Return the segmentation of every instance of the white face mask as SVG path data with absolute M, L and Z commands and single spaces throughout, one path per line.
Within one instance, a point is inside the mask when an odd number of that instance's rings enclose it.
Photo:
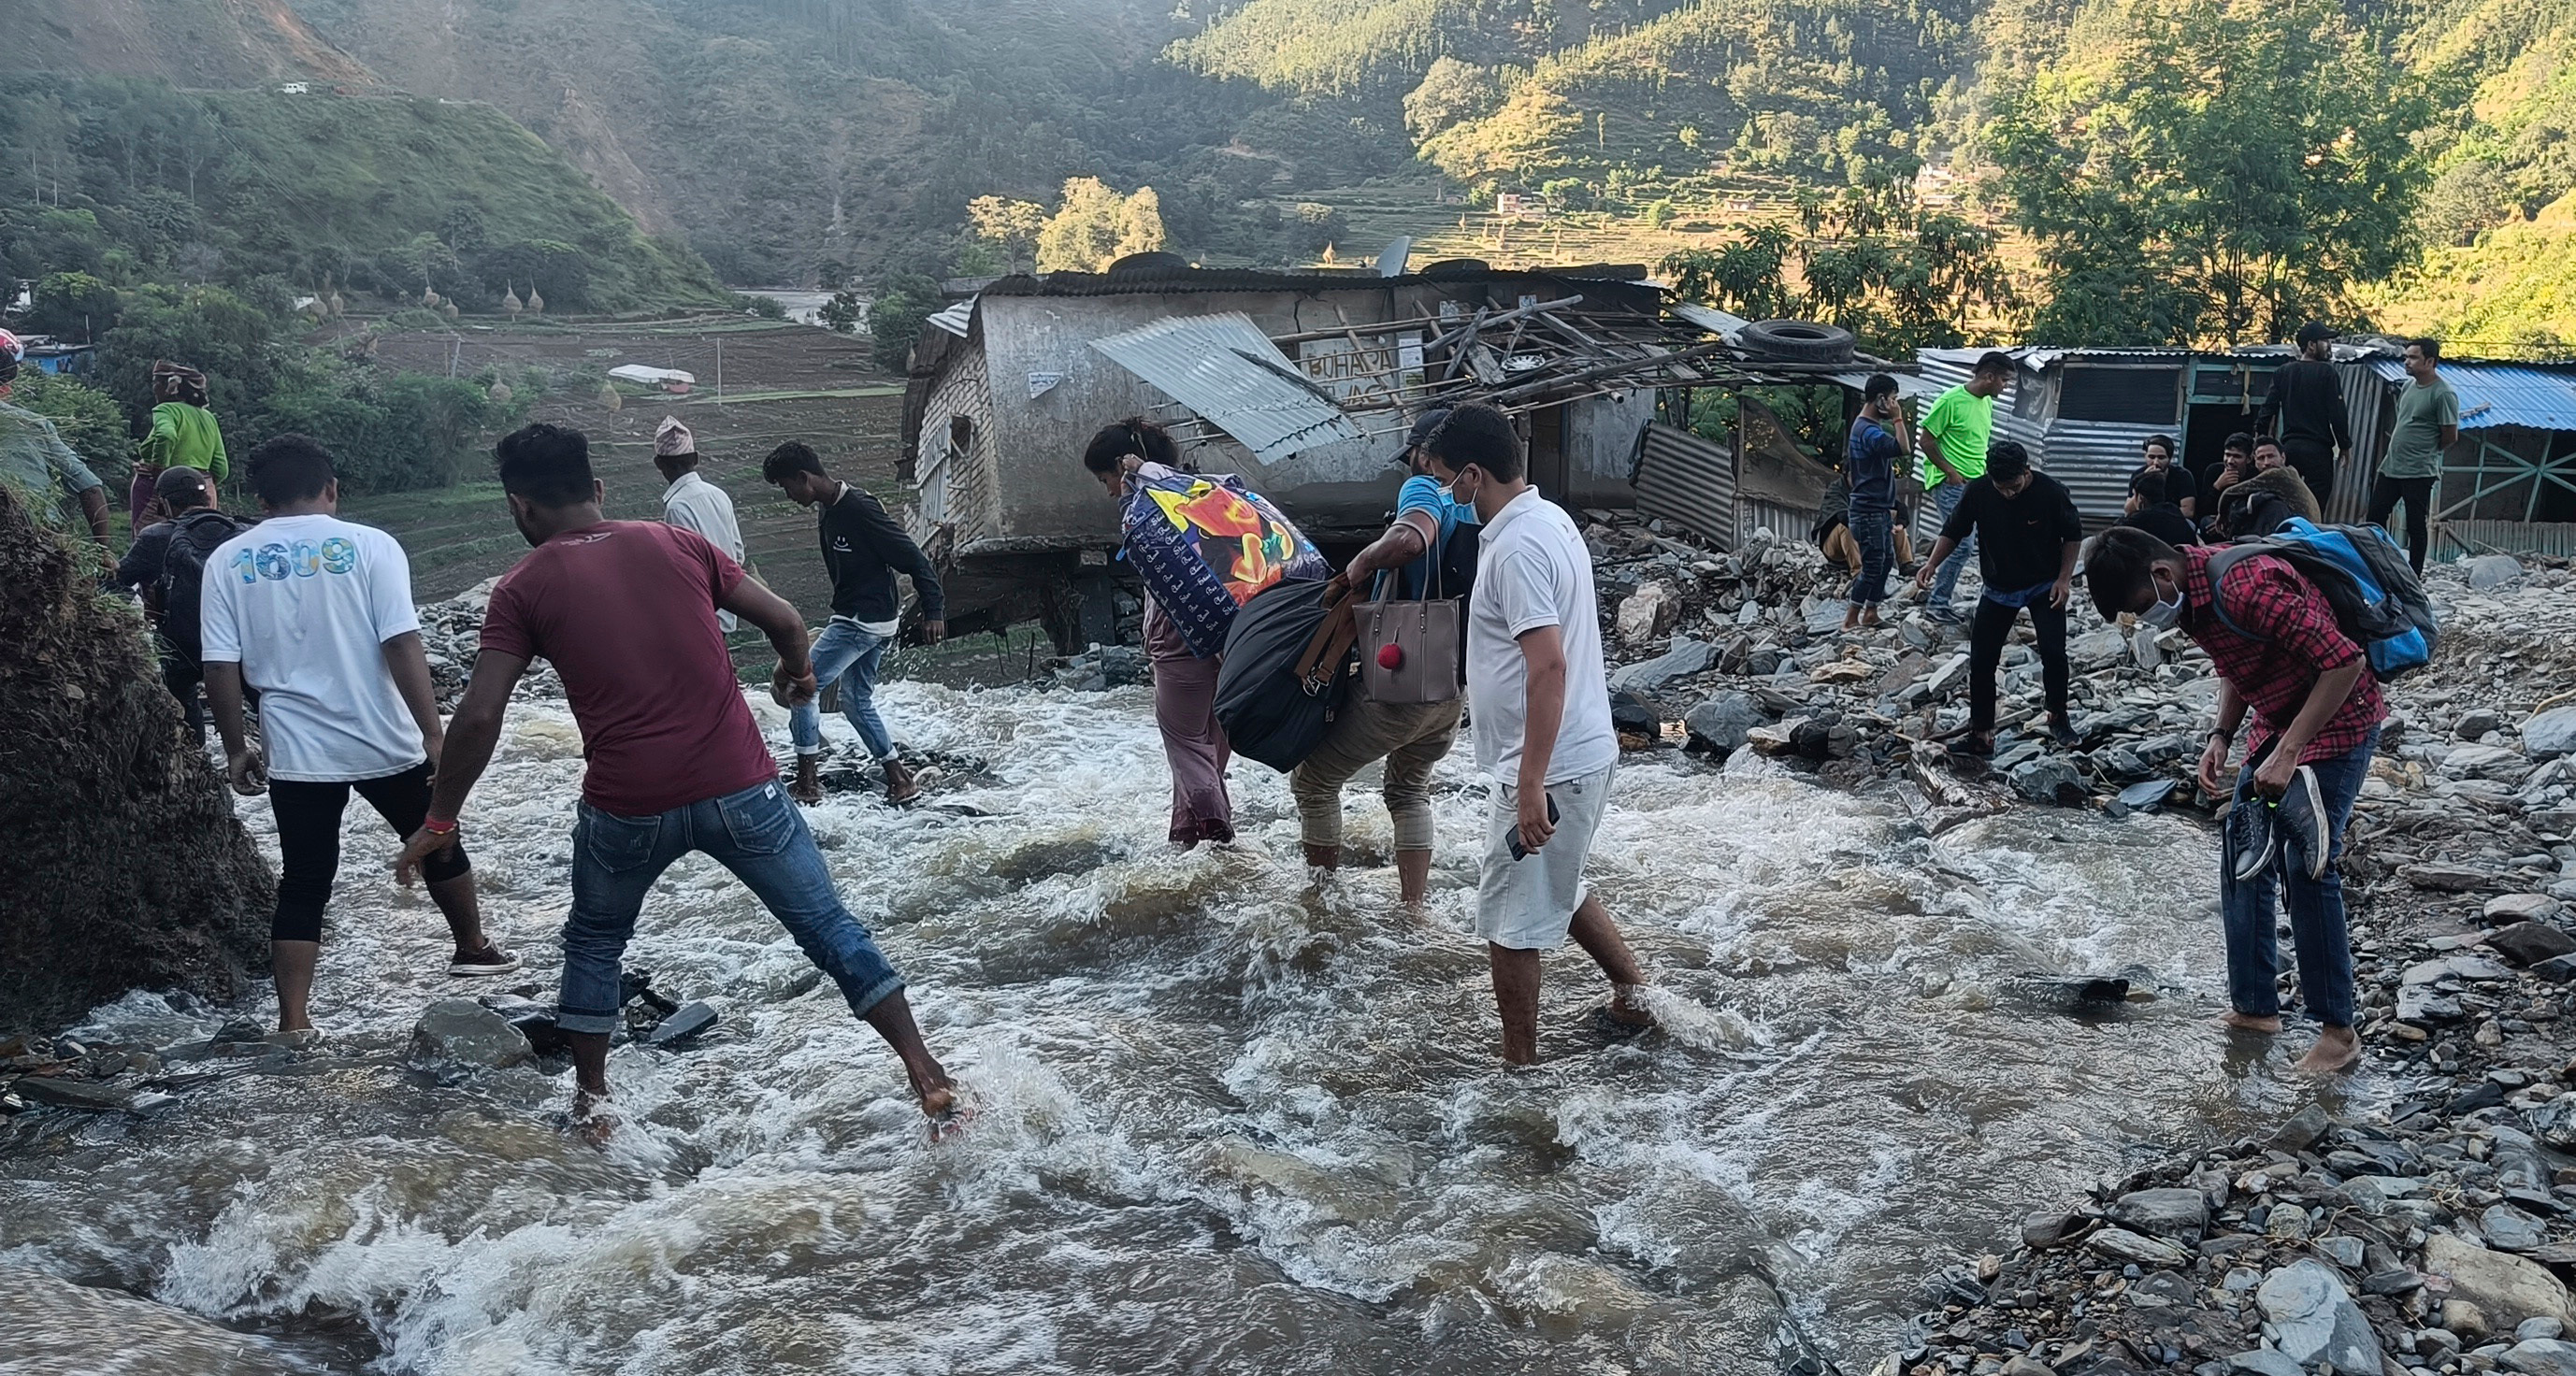
M 2137 614 L 2143 623 L 2158 630 L 2169 630 L 2178 625 L 2184 608 L 2184 597 L 2177 586 L 2169 600 L 2160 598 L 2155 604 Z

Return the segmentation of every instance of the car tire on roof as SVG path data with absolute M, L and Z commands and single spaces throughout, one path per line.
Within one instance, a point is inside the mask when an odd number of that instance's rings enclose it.
M 1816 322 L 1784 319 L 1759 321 L 1745 326 L 1738 336 L 1738 346 L 1748 353 L 1790 361 L 1825 363 L 1849 362 L 1856 346 L 1855 336 L 1848 330 Z

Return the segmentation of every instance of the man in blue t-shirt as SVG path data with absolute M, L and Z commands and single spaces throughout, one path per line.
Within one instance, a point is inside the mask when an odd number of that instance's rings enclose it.
M 1845 521 L 1859 556 L 1855 579 L 1850 587 L 1843 626 L 1846 631 L 1878 625 L 1893 556 L 1893 516 L 1896 504 L 1895 464 L 1906 455 L 1906 447 L 1896 434 L 1903 427 L 1898 384 L 1890 374 L 1874 374 L 1864 382 L 1864 405 L 1849 431 L 1844 472 L 1850 488 Z
M 1463 695 L 1432 703 L 1379 703 L 1355 691 L 1313 753 L 1292 772 L 1291 785 L 1299 810 L 1306 861 L 1318 870 L 1336 869 L 1342 840 L 1341 787 L 1362 768 L 1381 757 L 1386 761 L 1383 790 L 1392 823 L 1401 900 L 1419 904 L 1427 895 L 1433 831 L 1427 790 L 1433 766 L 1449 749 L 1461 717 Z M 1412 472 L 1400 489 L 1395 517 L 1381 537 L 1356 555 L 1335 582 L 1363 590 L 1374 580 L 1374 597 L 1457 599 L 1470 593 L 1465 578 L 1441 575 L 1442 566 L 1461 570 L 1458 541 L 1478 538 L 1478 519 L 1473 507 L 1452 500 L 1437 479 L 1425 472 L 1425 445 L 1452 413 L 1446 408 L 1425 412 L 1412 427 L 1403 456 Z

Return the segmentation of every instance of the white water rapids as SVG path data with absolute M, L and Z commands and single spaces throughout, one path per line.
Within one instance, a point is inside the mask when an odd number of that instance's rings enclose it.
M 1464 741 L 1442 769 L 1433 903 L 1406 913 L 1382 863 L 1310 886 L 1283 777 L 1238 760 L 1239 847 L 1178 855 L 1162 844 L 1168 790 L 1145 689 L 1077 696 L 900 683 L 880 689 L 888 720 L 909 744 L 985 763 L 933 786 L 938 809 L 899 812 L 846 792 L 809 815 L 847 899 L 905 974 L 926 1036 L 969 1089 L 979 1116 L 962 1139 L 931 1145 L 892 1058 L 728 873 L 694 856 L 664 878 L 627 957 L 672 995 L 716 1000 L 724 1023 L 687 1052 L 617 1051 L 610 1072 L 633 1124 L 604 1155 L 559 1133 L 570 1075 L 521 1068 L 442 1087 L 400 1063 L 420 1007 L 454 994 L 436 911 L 385 876 L 393 837 L 355 804 L 316 997 L 320 1052 L 204 1066 L 237 1072 L 140 1118 L 28 1114 L 0 1125 L 0 1268 L 126 1290 L 158 1304 L 72 1305 L 51 1284 L 0 1284 L 0 1370 L 111 1370 L 44 1355 L 117 1352 L 120 1372 L 348 1369 L 406 1373 L 1765 1372 L 1788 1331 L 1864 1368 L 1928 1302 L 1923 1276 L 1993 1245 L 2022 1215 L 2164 1146 L 2241 1131 L 2295 1100 L 2282 1055 L 2232 1061 L 2208 1021 L 2222 994 L 2211 840 L 2176 820 L 2025 810 L 1926 839 L 1895 802 L 1659 753 L 1623 769 L 1591 868 L 1596 884 L 1658 981 L 1663 1030 L 1622 1041 L 1592 1022 L 1606 986 L 1574 947 L 1547 962 L 1540 1070 L 1502 1070 L 1482 948 L 1467 935 L 1479 808 Z M 551 991 L 580 759 L 561 703 L 521 703 L 466 821 L 489 920 Z M 2088 1020 L 2014 994 L 2020 975 L 2108 973 L 2147 968 L 2164 995 Z M 216 1024 L 139 993 L 99 1011 L 87 1036 L 150 1046 L 204 1037 Z M 1371 770 L 1348 793 L 1355 851 L 1382 854 L 1390 835 Z M 271 1018 L 258 994 L 230 1013 Z

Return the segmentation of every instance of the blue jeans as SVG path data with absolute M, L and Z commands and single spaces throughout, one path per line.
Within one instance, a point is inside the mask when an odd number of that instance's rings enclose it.
M 1891 509 L 1854 507 L 1847 511 L 1846 524 L 1860 557 L 1860 567 L 1848 593 L 1848 604 L 1855 608 L 1877 605 L 1884 601 L 1887 581 L 1893 561 L 1893 513 Z
M 703 852 L 733 871 L 787 929 L 810 960 L 837 983 L 855 1014 L 864 1015 L 881 1000 L 905 987 L 866 929 L 842 903 L 801 813 L 774 779 L 733 794 L 702 800 L 651 817 L 629 818 L 580 805 L 573 843 L 571 912 L 566 920 L 558 1024 L 568 1032 L 605 1034 L 616 1030 L 620 1000 L 620 963 L 646 896 L 665 869 L 690 850 Z
M 889 732 L 874 707 L 872 693 L 887 640 L 867 632 L 851 622 L 836 616 L 811 646 L 810 657 L 818 686 L 839 682 L 839 707 L 875 759 L 892 759 L 896 753 Z M 790 731 L 798 755 L 818 754 L 822 743 L 820 705 L 811 701 L 792 709 Z
M 1937 607 L 1952 604 L 1959 578 L 1969 558 L 1978 546 L 1973 528 L 1937 569 L 1929 594 L 1929 603 Z M 1965 484 L 1946 480 L 1929 492 L 1943 526 L 1964 499 Z
M 2350 1027 L 2354 1024 L 2355 980 L 2338 868 L 2346 824 L 2375 752 L 2379 732 L 2375 728 L 2368 739 L 2345 754 L 2312 763 L 2328 818 L 2329 858 L 2324 877 L 2313 881 L 2306 878 L 2304 860 L 2286 840 L 2276 863 L 2250 881 L 2236 882 L 2223 838 L 2220 846 L 2222 918 L 2229 966 L 2230 1001 L 2236 1012 L 2255 1017 L 2278 1017 L 2277 975 L 2279 967 L 2275 899 L 2278 888 L 2289 912 L 2302 1000 L 2310 1016 L 2329 1027 Z M 2255 762 L 2248 760 L 2236 783 L 2234 806 L 2249 806 Z

